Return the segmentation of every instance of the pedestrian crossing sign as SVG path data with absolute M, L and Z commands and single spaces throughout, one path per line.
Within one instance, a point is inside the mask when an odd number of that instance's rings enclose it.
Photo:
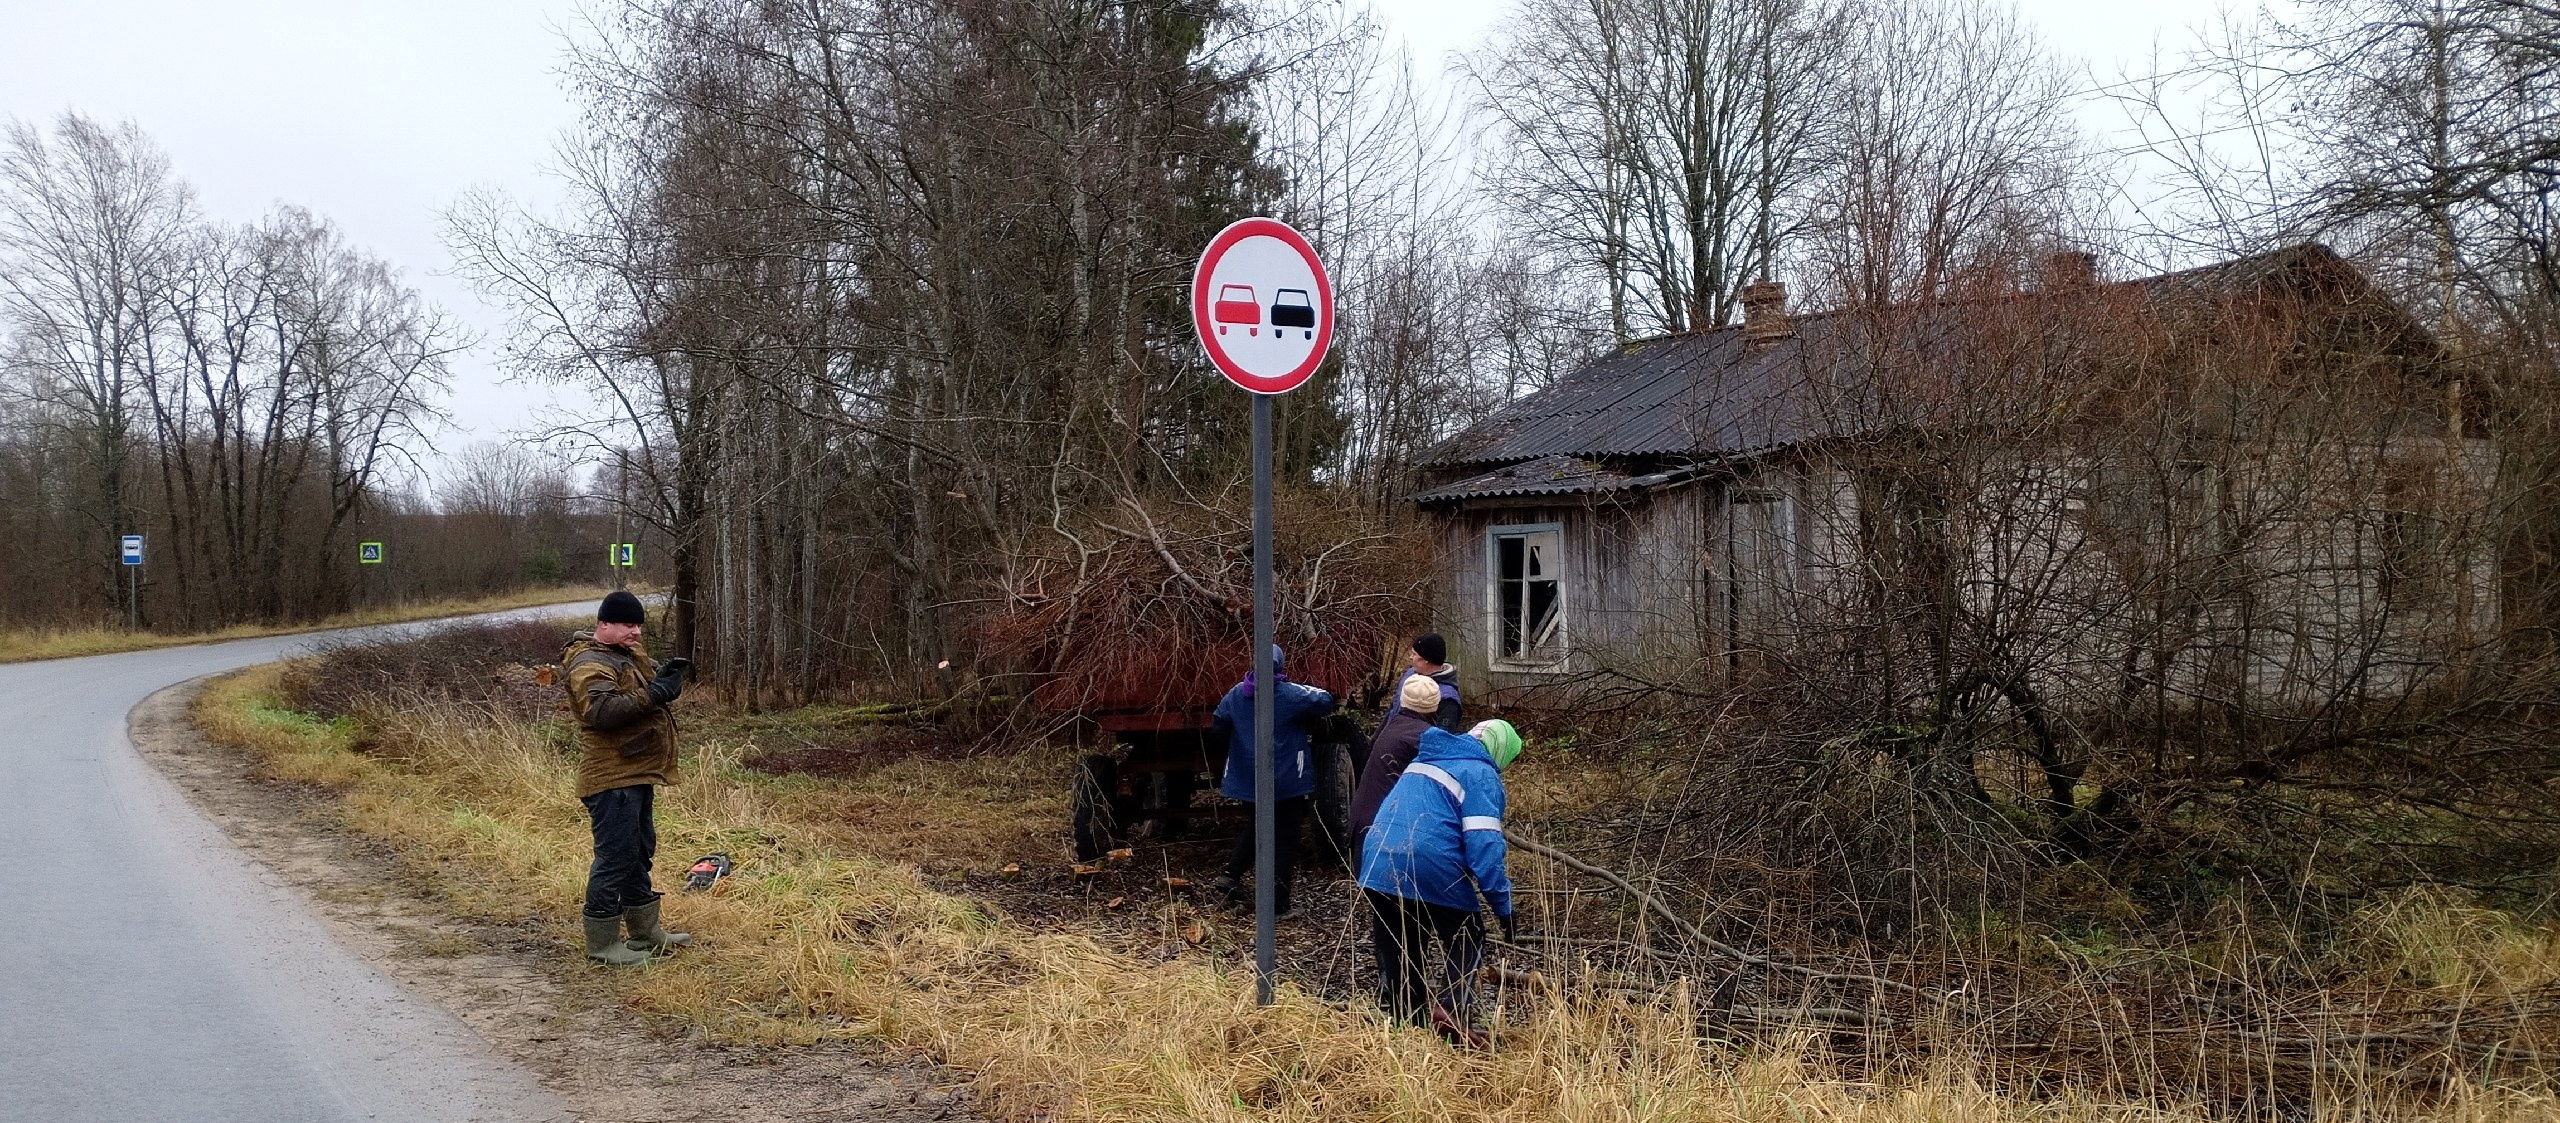
M 368 541 L 359 543 L 359 558 L 360 564 L 380 564 L 384 561 L 383 548 L 383 543 L 376 541 Z
M 614 567 L 628 568 L 636 566 L 636 551 L 634 543 L 613 543 L 610 549 L 609 564 Z

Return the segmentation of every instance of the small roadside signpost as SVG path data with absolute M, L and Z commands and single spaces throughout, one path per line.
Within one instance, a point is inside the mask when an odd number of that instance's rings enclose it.
M 128 575 L 128 630 L 138 629 L 138 568 L 144 564 L 145 550 L 145 536 L 137 534 L 121 535 L 121 562 L 126 568 Z
M 382 564 L 384 560 L 384 552 L 383 543 L 378 541 L 359 542 L 359 564 L 374 565 Z
M 1274 713 L 1271 398 L 1301 386 L 1323 362 L 1335 324 L 1329 278 L 1312 247 L 1300 233 L 1278 220 L 1256 216 L 1231 224 L 1212 239 L 1196 267 L 1192 285 L 1193 322 L 1211 362 L 1229 380 L 1252 394 L 1254 622 L 1254 811 L 1257 998 L 1265 1006 L 1275 999 L 1276 840 L 1275 775 L 1272 747 Z
M 609 552 L 609 565 L 616 568 L 630 568 L 636 566 L 636 544 L 625 542 L 612 543 Z

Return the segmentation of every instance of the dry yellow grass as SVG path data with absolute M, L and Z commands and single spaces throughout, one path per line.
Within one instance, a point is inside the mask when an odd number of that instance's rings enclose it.
M 2513 925 L 2506 916 L 2477 906 L 2441 887 L 2414 887 L 2360 910 L 2348 926 L 2353 935 L 2333 956 L 2341 967 L 2377 984 L 2418 987 L 2429 991 L 2465 994 L 2495 993 L 2501 999 L 2560 986 L 2560 929 L 2549 927 L 2526 929 Z
M 189 633 L 138 632 L 111 628 L 0 630 L 0 663 L 76 657 L 211 642 L 421 620 L 511 609 L 602 596 L 606 590 L 601 586 L 562 586 L 526 590 L 482 598 L 451 598 L 405 603 L 350 612 L 307 624 L 275 626 L 246 625 L 209 632 Z
M 1742 1051 L 1701 1039 L 1689 1019 L 1649 1002 L 1580 994 L 1509 1009 L 1496 1051 L 1460 1054 L 1420 1031 L 1393 1029 L 1362 1007 L 1339 1008 L 1287 989 L 1272 1008 L 1254 1006 L 1251 975 L 1195 954 L 1144 964 L 1079 936 L 1029 932 L 928 885 L 901 853 L 867 846 L 824 807 L 819 785 L 779 783 L 740 770 L 733 743 L 697 743 L 684 781 L 660 795 L 661 878 L 677 878 L 686 855 L 723 848 L 740 858 L 741 875 L 717 896 L 671 898 L 668 914 L 703 941 L 675 959 L 609 978 L 631 1004 L 731 1040 L 788 1043 L 861 1034 L 929 1054 L 975 1075 L 991 1112 L 1015 1120 L 1162 1121 L 1725 1121 L 1736 1123 L 1940 1123 L 1944 1121 L 2168 1121 L 2210 1117 L 2189 1105 L 2002 1096 L 1952 1060 L 1880 1078 L 1846 1080 L 1813 1061 L 1813 1049 Z M 458 910 L 513 919 L 539 915 L 556 930 L 563 959 L 576 955 L 572 926 L 588 857 L 588 831 L 572 792 L 569 747 L 557 730 L 490 717 L 409 710 L 368 715 L 364 753 L 351 726 L 319 723 L 274 706 L 275 668 L 217 682 L 198 702 L 198 718 L 213 736 L 257 749 L 274 774 L 340 788 L 351 825 L 391 843 L 420 868 L 449 871 Z M 2322 1120 L 2428 1118 L 2481 1122 L 2560 1119 L 2560 1105 L 2546 1094 L 2461 1087 L 2426 1105 L 2393 1106 L 2346 1093 L 2297 1116 Z

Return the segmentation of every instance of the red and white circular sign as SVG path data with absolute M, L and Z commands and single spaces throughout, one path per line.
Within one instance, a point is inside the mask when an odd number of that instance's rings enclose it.
M 1257 394 L 1280 394 L 1299 387 L 1320 366 L 1335 325 L 1329 278 L 1308 241 L 1290 226 L 1272 218 L 1254 217 L 1232 223 L 1211 241 L 1195 269 L 1192 298 L 1195 326 L 1213 364 L 1234 383 Z

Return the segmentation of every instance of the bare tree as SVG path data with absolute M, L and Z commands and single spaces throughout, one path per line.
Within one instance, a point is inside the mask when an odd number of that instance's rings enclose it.
M 1617 336 L 1722 327 L 1738 312 L 1742 286 L 1771 273 L 1783 242 L 1803 217 L 1801 192 L 1814 172 L 1813 145 L 1837 93 L 1844 10 L 1797 0 L 1534 0 L 1516 9 L 1494 48 L 1470 64 L 1484 115 L 1501 129 L 1503 143 L 1492 187 L 1545 248 L 1592 270 L 1605 288 Z
M 1241 404 L 1201 381 L 1180 290 L 1198 243 L 1273 187 L 1273 170 L 1255 162 L 1242 94 L 1261 63 L 1224 38 L 1246 15 L 1205 5 L 1063 5 L 1023 0 L 992 5 L 671 3 L 624 6 L 583 50 L 580 77 L 607 129 L 574 159 L 579 212 L 560 223 L 527 223 L 481 204 L 456 223 L 465 265 L 525 312 L 517 346 L 531 369 L 570 374 L 595 392 L 594 437 L 651 487 L 648 515 L 671 535 L 677 570 L 677 643 L 718 657 L 749 697 L 808 692 L 822 666 L 913 683 L 966 647 L 970 616 L 1005 567 L 1064 513 L 1122 496 L 1227 477 L 1241 461 Z M 1335 430 L 1319 397 L 1291 425 L 1301 435 Z M 845 579 L 817 580 L 829 558 Z
M 0 398 L 12 403 L 31 449 L 74 448 L 78 470 L 62 474 L 80 523 L 57 555 L 100 589 L 79 600 L 117 604 L 125 592 L 107 563 L 115 533 L 159 532 L 146 599 L 163 619 L 191 626 L 304 617 L 346 608 L 351 598 L 344 533 L 381 489 L 382 475 L 421 441 L 419 426 L 459 337 L 384 263 L 351 247 L 325 218 L 284 207 L 255 227 L 220 227 L 194 214 L 190 194 L 147 138 L 129 124 L 112 130 L 71 114 L 48 135 L 13 125 L 0 156 L 0 321 L 7 334 Z
M 171 174 L 166 156 L 131 124 L 111 128 L 74 113 L 65 113 L 49 135 L 28 123 L 12 121 L 0 141 L 0 315 L 5 315 L 12 339 L 11 358 L 25 392 L 40 401 L 82 451 L 87 470 L 73 507 L 101 555 L 115 536 L 136 529 L 128 497 L 132 396 L 145 365 L 155 317 L 149 290 L 193 218 L 191 194 Z M 121 599 L 124 590 L 102 581 L 107 597 Z
M 2000 257 L 2071 233 L 2086 208 L 2080 140 L 2067 112 L 2073 80 L 2045 50 L 2015 11 L 1970 0 L 1916 0 L 1863 9 L 1846 24 L 1845 74 L 1835 116 L 1815 140 L 1812 162 L 1822 168 L 1797 262 L 1814 301 L 1884 305 L 1935 298 L 1955 288 L 1968 272 L 2019 276 L 2024 263 Z

